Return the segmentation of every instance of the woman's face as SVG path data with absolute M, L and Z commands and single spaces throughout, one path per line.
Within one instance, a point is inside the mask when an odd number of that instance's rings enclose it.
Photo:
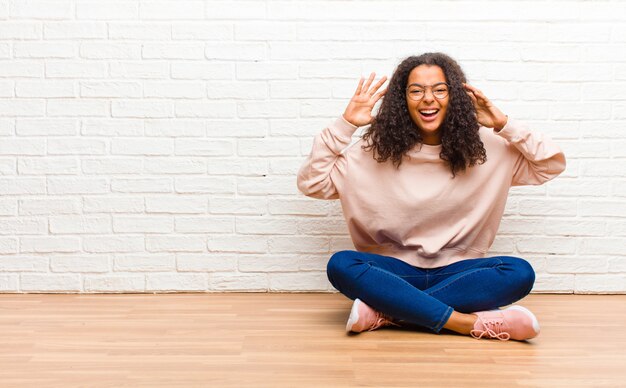
M 422 136 L 424 144 L 434 145 L 441 144 L 441 137 L 439 129 L 445 117 L 449 100 L 449 93 L 443 93 L 448 87 L 440 84 L 447 82 L 443 71 L 439 66 L 433 65 L 419 65 L 410 72 L 407 84 L 406 100 L 410 116 L 419 129 Z M 437 98 L 434 94 L 445 94 L 445 98 Z M 422 95 L 424 96 L 417 101 L 409 97 L 418 98 Z

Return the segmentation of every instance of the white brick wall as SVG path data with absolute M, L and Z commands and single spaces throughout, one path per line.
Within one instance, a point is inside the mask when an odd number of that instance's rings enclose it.
M 352 248 L 338 202 L 307 199 L 296 190 L 295 173 L 310 149 L 312 138 L 344 109 L 360 75 L 374 71 L 389 75 L 402 57 L 427 51 L 445 51 L 460 61 L 472 83 L 484 90 L 507 114 L 524 120 L 560 142 L 568 158 L 568 170 L 546 186 L 513 188 L 492 253 L 525 256 L 537 270 L 536 292 L 625 293 L 626 285 L 626 1 L 364 1 L 46 0 L 0 0 L 0 292 L 333 291 L 324 274 L 327 258 L 336 250 Z

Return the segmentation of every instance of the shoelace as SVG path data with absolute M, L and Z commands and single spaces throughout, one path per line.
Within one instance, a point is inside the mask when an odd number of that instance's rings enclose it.
M 482 323 L 485 330 L 477 330 L 475 329 L 470 332 L 471 336 L 477 339 L 479 339 L 488 334 L 489 338 L 496 338 L 500 340 L 506 341 L 510 338 L 510 334 L 504 330 L 502 326 L 504 321 L 500 320 L 487 320 L 483 321 L 479 316 L 478 320 Z
M 378 313 L 378 318 L 376 322 L 373 326 L 368 329 L 368 331 L 372 331 L 377 329 L 381 327 L 381 326 L 385 326 L 392 325 L 400 327 L 401 325 L 392 322 L 391 317 L 385 315 L 381 313 Z

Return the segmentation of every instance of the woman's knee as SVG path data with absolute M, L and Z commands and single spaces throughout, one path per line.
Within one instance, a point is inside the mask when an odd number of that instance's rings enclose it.
M 518 287 L 522 290 L 527 294 L 530 292 L 535 282 L 536 277 L 535 272 L 533 268 L 529 262 L 521 258 L 515 257 L 506 257 L 506 262 L 511 265 Z
M 350 263 L 354 261 L 354 251 L 340 251 L 333 254 L 330 258 L 327 264 L 327 273 L 329 278 L 334 275 L 338 275 L 344 272 Z

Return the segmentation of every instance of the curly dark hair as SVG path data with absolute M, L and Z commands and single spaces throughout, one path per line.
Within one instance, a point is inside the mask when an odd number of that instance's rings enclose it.
M 480 165 L 486 161 L 486 151 L 479 135 L 475 109 L 471 100 L 464 90 L 462 83 L 466 82 L 465 74 L 455 60 L 443 53 L 425 53 L 418 56 L 412 56 L 405 59 L 398 65 L 391 78 L 380 108 L 369 129 L 364 133 L 363 138 L 366 144 L 362 147 L 367 150 L 373 149 L 374 159 L 381 163 L 391 159 L 395 166 L 399 167 L 405 154 L 418 144 L 422 144 L 423 140 L 418 127 L 411 118 L 407 107 L 406 90 L 409 74 L 418 65 L 435 65 L 441 68 L 450 87 L 447 112 L 440 129 L 442 145 L 440 158 L 448 162 L 453 176 L 478 162 Z

